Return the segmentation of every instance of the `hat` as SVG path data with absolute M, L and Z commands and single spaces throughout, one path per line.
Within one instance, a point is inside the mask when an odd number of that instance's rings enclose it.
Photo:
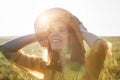
M 80 24 L 80 21 L 73 15 L 68 11 L 64 9 L 60 8 L 53 8 L 49 9 L 41 13 L 37 18 L 35 22 L 34 29 L 35 27 L 36 37 L 38 38 L 41 36 L 39 35 L 49 34 L 47 30 L 49 29 L 49 23 L 53 21 L 60 21 L 64 22 L 70 26 L 68 27 L 71 27 L 74 31 L 78 39 L 80 44 L 83 44 L 83 40 L 82 35 L 80 31 L 80 26 L 79 28 Z M 42 33 L 42 31 L 46 32 L 44 34 L 39 34 L 40 31 Z M 47 23 L 44 23 L 45 20 Z M 44 39 L 43 40 L 46 38 L 42 36 Z M 45 29 L 46 27 L 46 31 Z

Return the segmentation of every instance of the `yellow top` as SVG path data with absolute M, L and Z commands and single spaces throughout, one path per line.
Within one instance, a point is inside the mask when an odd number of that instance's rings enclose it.
M 66 66 L 66 71 L 64 73 L 56 71 L 52 71 L 52 69 L 48 69 L 45 62 L 40 58 L 33 57 L 23 54 L 19 51 L 16 53 L 12 52 L 5 52 L 6 48 L 5 50 L 5 47 L 3 51 L 4 53 L 5 51 L 4 56 L 5 54 L 6 58 L 16 63 L 16 64 L 24 67 L 27 68 L 41 72 L 44 72 L 44 79 L 42 80 L 52 80 L 53 77 L 54 79 L 55 80 L 98 80 L 100 71 L 103 66 L 104 61 L 107 54 L 109 54 L 111 50 L 110 49 L 111 46 L 108 43 L 108 42 L 101 39 L 97 39 L 92 45 L 91 47 L 90 45 L 90 51 L 88 52 L 87 53 L 85 60 L 85 65 L 81 65 L 77 63 L 73 62 L 72 62 Z
M 56 71 L 56 73 L 55 71 L 53 76 L 53 71 L 50 69 L 45 70 L 45 72 L 44 79 L 42 80 L 52 80 L 52 77 L 54 77 L 54 79 L 53 80 L 81 80 L 83 76 L 83 75 L 85 72 L 85 71 L 84 67 L 79 65 L 79 64 L 73 62 L 73 63 L 70 64 L 66 66 L 66 70 L 67 69 L 64 73 Z M 78 68 L 79 67 L 81 68 Z M 75 69 L 74 70 L 74 68 L 75 68 Z

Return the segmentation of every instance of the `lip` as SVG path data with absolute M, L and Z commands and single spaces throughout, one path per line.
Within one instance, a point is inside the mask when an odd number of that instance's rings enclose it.
M 51 41 L 51 43 L 57 43 L 63 41 L 59 38 L 52 38 Z

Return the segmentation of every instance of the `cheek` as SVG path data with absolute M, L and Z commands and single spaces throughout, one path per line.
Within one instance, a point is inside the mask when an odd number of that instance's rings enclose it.
M 63 36 L 63 41 L 65 45 L 68 45 L 69 38 L 68 34 L 67 34 Z

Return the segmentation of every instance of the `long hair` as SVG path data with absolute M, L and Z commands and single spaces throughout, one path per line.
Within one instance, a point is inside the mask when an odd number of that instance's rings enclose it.
M 70 60 L 73 61 L 77 62 L 81 64 L 85 63 L 84 62 L 84 56 L 85 50 L 83 45 L 83 41 L 82 34 L 80 31 L 79 24 L 80 26 L 80 24 L 79 20 L 68 11 L 64 9 L 60 8 L 54 8 L 50 9 L 47 9 L 49 10 L 45 11 L 39 15 L 35 22 L 34 26 L 36 34 L 36 36 L 39 42 L 39 37 L 40 39 L 44 36 L 39 33 L 42 32 L 43 27 L 48 26 L 46 27 L 49 27 L 49 22 L 50 24 L 52 20 L 53 22 L 59 20 L 57 21 L 61 21 L 67 24 L 68 24 L 69 28 L 69 48 L 72 52 Z M 50 67 L 56 69 L 54 70 L 58 70 L 61 71 L 62 67 L 61 65 L 60 58 L 59 54 L 51 49 L 50 43 L 48 43 L 48 56 L 50 63 L 49 62 Z M 46 26 L 44 26 L 42 24 L 42 20 L 44 16 L 46 20 L 47 18 L 47 21 L 45 25 Z M 47 23 L 48 25 L 46 25 Z
M 69 42 L 68 40 L 68 45 L 69 47 L 68 48 L 71 52 L 71 56 L 70 61 L 72 62 L 76 62 L 82 65 L 83 65 L 85 61 L 85 58 L 84 53 L 85 55 L 84 50 L 83 52 L 81 46 L 82 48 L 83 44 L 80 44 L 78 39 L 75 33 L 71 27 L 68 28 L 69 36 L 68 38 Z M 58 71 L 62 71 L 62 64 L 60 60 L 60 56 L 58 52 L 52 50 L 50 44 L 49 45 L 48 49 L 48 53 L 50 60 L 50 66 L 49 64 L 50 68 L 51 68 Z
M 72 58 L 71 56 L 71 61 L 74 61 L 79 63 L 82 64 L 84 63 L 84 57 L 85 59 L 84 54 L 85 54 L 83 50 L 82 52 L 82 48 L 83 44 L 80 44 L 76 35 L 74 31 L 72 30 L 74 29 L 70 29 L 69 36 L 69 47 L 72 52 L 72 56 L 71 54 Z

